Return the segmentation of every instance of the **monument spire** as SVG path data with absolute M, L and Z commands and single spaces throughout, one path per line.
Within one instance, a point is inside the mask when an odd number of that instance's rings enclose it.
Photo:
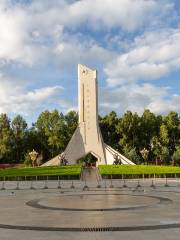
M 80 64 L 78 64 L 78 79 L 79 115 L 79 121 L 78 126 L 73 135 L 65 150 L 61 155 L 59 159 L 58 156 L 43 165 L 58 165 L 60 159 L 62 155 L 66 159 L 69 164 L 76 164 L 79 159 L 90 153 L 97 158 L 97 164 L 113 164 L 115 160 L 119 159 L 122 164 L 133 164 L 131 161 L 109 146 L 104 143 L 100 129 L 98 121 L 98 92 L 97 75 L 97 71 Z

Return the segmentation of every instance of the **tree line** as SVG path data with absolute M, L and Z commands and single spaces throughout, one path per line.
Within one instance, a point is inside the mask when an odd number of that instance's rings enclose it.
M 104 142 L 111 146 L 123 154 L 137 164 L 167 164 L 180 165 L 180 118 L 177 112 L 170 112 L 167 116 L 156 115 L 146 108 L 141 116 L 128 110 L 123 116 L 120 117 L 113 111 L 105 116 L 99 116 L 99 122 Z M 62 152 L 63 152 L 76 128 L 78 124 L 78 115 L 75 111 L 71 111 L 66 114 L 61 113 L 56 110 L 49 112 L 51 111 L 46 110 L 39 115 L 36 122 L 29 128 L 25 119 L 20 115 L 15 116 L 12 120 L 5 114 L 0 114 L 0 163 L 22 163 L 28 160 L 29 152 L 34 149 L 43 156 L 43 160 L 44 162 Z

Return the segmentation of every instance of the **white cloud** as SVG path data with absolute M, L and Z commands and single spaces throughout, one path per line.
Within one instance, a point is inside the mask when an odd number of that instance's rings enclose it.
M 80 62 L 96 66 L 100 66 L 105 65 L 105 71 L 108 77 L 107 81 L 110 86 L 121 86 L 120 88 L 108 90 L 102 98 L 105 102 L 101 103 L 102 109 L 116 110 L 122 112 L 128 109 L 135 111 L 142 112 L 144 108 L 148 107 L 156 112 L 165 112 L 169 109 L 178 109 L 179 97 L 175 95 L 168 97 L 171 94 L 167 88 L 160 87 L 156 87 L 150 84 L 138 85 L 138 80 L 154 80 L 167 75 L 173 71 L 180 68 L 180 29 L 167 29 L 171 16 L 176 14 L 172 1 L 168 0 L 103 0 L 83 0 L 79 1 L 71 0 L 33 0 L 26 4 L 25 1 L 18 1 L 18 4 L 9 0 L 0 0 L 0 67 L 10 67 L 12 63 L 34 67 L 38 64 L 57 64 L 60 69 L 68 69 Z M 61 86 L 38 88 L 38 79 L 36 84 L 32 78 L 31 86 L 34 86 L 34 90 L 30 90 L 21 82 L 0 76 L 0 112 L 29 114 L 35 111 L 40 111 L 53 105 L 59 104 L 64 109 L 71 109 L 71 104 L 65 100 L 63 101 L 59 96 L 62 90 Z M 118 53 L 117 48 L 114 52 L 108 49 L 108 33 L 113 44 L 124 44 L 125 53 Z M 144 27 L 147 32 L 135 38 L 132 43 L 130 31 L 136 34 L 143 31 Z M 163 26 L 164 31 L 154 32 L 154 29 L 158 26 Z M 125 35 L 123 39 L 118 36 L 118 31 Z M 117 30 L 116 35 L 114 30 L 116 27 Z
M 32 91 L 25 88 L 25 86 L 22 86 L 22 82 L 18 82 L 18 81 L 14 79 L 10 79 L 6 77 L 1 75 L 0 78 L 0 86 L 1 84 L 0 93 L 0 112 L 3 113 L 9 113 L 20 114 L 24 115 L 31 116 L 31 114 L 40 110 L 46 109 L 52 104 L 56 105 L 60 101 L 62 90 L 63 92 L 63 87 L 61 86 L 46 87 L 37 89 L 35 89 Z
M 79 1 L 73 1 L 73 3 L 68 4 L 68 1 L 62 1 L 61 8 L 57 10 L 61 14 L 55 14 L 57 13 L 54 8 L 54 5 L 52 4 L 49 11 L 53 11 L 53 14 L 58 16 L 57 18 L 66 26 L 71 26 L 75 27 L 80 26 L 84 23 L 88 24 L 88 26 L 95 29 L 99 29 L 103 27 L 107 30 L 107 28 L 112 28 L 119 27 L 126 30 L 131 31 L 137 29 L 137 28 L 150 23 L 151 25 L 154 20 L 157 24 L 157 19 L 159 19 L 159 16 L 165 15 L 170 12 L 175 6 L 171 3 L 167 2 L 162 4 L 162 1 L 148 0 L 120 0 L 122 1 L 116 0 L 98 0 L 83 0 Z M 59 1 L 52 1 L 57 4 L 56 7 L 59 5 Z M 37 2 L 42 4 L 41 0 Z M 45 3 L 45 8 L 47 5 Z
M 128 30 L 133 30 L 140 26 L 144 24 L 141 20 L 145 15 L 149 15 L 156 10 L 158 4 L 154 1 L 147 1 L 139 0 L 141 1 L 123 0 L 120 1 L 104 0 L 102 4 L 102 0 L 87 0 L 85 1 L 78 1 L 69 6 L 67 10 L 67 18 L 64 17 L 64 21 L 68 21 L 68 23 L 78 24 L 89 21 L 92 26 L 96 29 L 102 26 L 108 28 L 121 27 Z
M 76 29 L 76 32 L 80 32 L 84 25 L 89 29 L 97 29 L 101 31 L 103 27 L 106 31 L 115 27 L 131 31 L 135 30 L 143 25 L 151 24 L 155 21 L 157 23 L 159 19 L 167 13 L 169 14 L 175 6 L 168 1 L 165 3 L 161 4 L 161 1 L 149 0 L 141 0 L 137 1 L 133 0 L 104 0 L 102 4 L 101 0 L 61 1 L 55 0 L 51 1 L 45 0 L 34 0 L 27 4 L 23 4 L 11 3 L 11 0 L 0 0 L 0 61 L 4 61 L 9 62 L 13 61 L 32 66 L 34 64 L 40 63 L 52 57 L 54 47 L 58 44 L 64 44 L 68 39 L 72 39 L 74 35 L 73 33 L 65 34 L 63 29 Z M 84 45 L 83 47 L 87 53 L 88 49 L 84 44 L 84 42 L 79 39 L 79 44 Z M 97 51 L 99 51 L 100 46 L 96 45 L 98 47 Z M 71 45 L 74 47 L 75 43 Z
M 141 36 L 136 38 L 132 47 L 125 53 L 118 56 L 111 62 L 106 66 L 105 71 L 108 77 L 107 81 L 109 85 L 113 86 L 118 85 L 124 84 L 130 82 L 135 82 L 139 80 L 151 80 L 158 79 L 162 77 L 175 70 L 180 69 L 180 29 L 166 29 L 163 31 L 146 33 Z
M 34 91 L 30 91 L 25 94 L 23 94 L 18 97 L 18 101 L 23 102 L 30 102 L 30 104 L 37 103 L 43 103 L 41 102 L 46 101 L 46 103 L 57 97 L 59 93 L 61 93 L 63 89 L 63 87 L 59 86 L 54 86 L 52 87 L 48 87 L 32 90 Z M 16 100 L 16 95 L 15 98 Z
M 159 114 L 166 114 L 170 111 L 175 111 L 180 112 L 180 95 L 173 95 L 169 97 L 170 93 L 170 89 L 166 87 L 158 87 L 151 84 L 145 84 L 141 85 L 135 84 L 128 84 L 130 85 L 125 85 L 115 89 L 104 89 L 100 95 L 100 110 L 103 114 L 108 112 L 114 110 L 118 113 L 121 114 L 128 110 L 142 114 L 145 108 L 149 109 L 153 112 Z
M 71 40 L 67 40 L 66 42 L 64 41 L 58 44 L 54 47 L 54 61 L 60 65 L 62 69 L 66 67 L 68 69 L 72 66 L 77 66 L 78 63 L 81 63 L 86 64 L 91 63 L 95 66 L 99 64 L 103 64 L 109 62 L 115 55 L 116 54 L 100 46 L 93 42 L 80 41 L 79 38 L 74 38 Z
M 31 66 L 36 63 L 43 59 L 45 54 L 48 51 L 44 45 L 40 45 L 33 42 L 35 37 L 33 34 L 32 23 L 33 16 L 30 17 L 26 11 L 22 7 L 16 6 L 12 6 L 9 1 L 0 2 L 0 62 L 8 63 L 15 62 Z
M 148 108 L 152 110 L 153 112 L 161 114 L 166 114 L 170 112 L 170 111 L 174 111 L 180 113 L 180 95 L 175 95 L 177 94 L 173 95 L 167 100 L 163 99 L 155 100 L 157 101 L 152 101 L 148 106 Z

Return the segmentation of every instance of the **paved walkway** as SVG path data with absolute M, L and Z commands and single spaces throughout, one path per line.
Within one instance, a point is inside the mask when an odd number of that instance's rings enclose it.
M 108 180 L 100 182 L 102 188 L 97 188 L 97 180 L 94 168 L 90 170 L 86 169 L 84 173 L 87 178 L 88 189 L 83 192 L 84 181 L 66 181 L 61 181 L 61 188 L 58 188 L 58 181 L 38 182 L 34 181 L 32 186 L 37 189 L 30 189 L 31 182 L 20 182 L 18 186 L 20 190 L 15 190 L 17 186 L 17 182 L 5 182 L 5 190 L 0 190 L 0 240 L 24 240 L 24 236 L 28 240 L 32 239 L 39 240 L 68 240 L 110 239 L 114 240 L 124 238 L 130 240 L 152 239 L 165 240 L 179 240 L 180 224 L 180 189 L 179 187 L 180 181 L 176 180 L 168 180 L 167 185 L 164 179 L 158 179 L 153 182 L 155 186 L 152 186 L 152 180 L 141 180 L 139 183 L 138 180 L 126 180 L 126 187 L 123 180 Z

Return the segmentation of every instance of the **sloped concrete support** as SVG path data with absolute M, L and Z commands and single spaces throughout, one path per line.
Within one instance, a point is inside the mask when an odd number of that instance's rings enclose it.
M 114 163 L 115 159 L 116 156 L 119 160 L 120 158 L 121 164 L 126 164 L 135 165 L 134 163 L 124 156 L 117 151 L 115 150 L 111 147 L 105 144 L 105 152 L 108 166 L 109 165 L 110 165 Z

